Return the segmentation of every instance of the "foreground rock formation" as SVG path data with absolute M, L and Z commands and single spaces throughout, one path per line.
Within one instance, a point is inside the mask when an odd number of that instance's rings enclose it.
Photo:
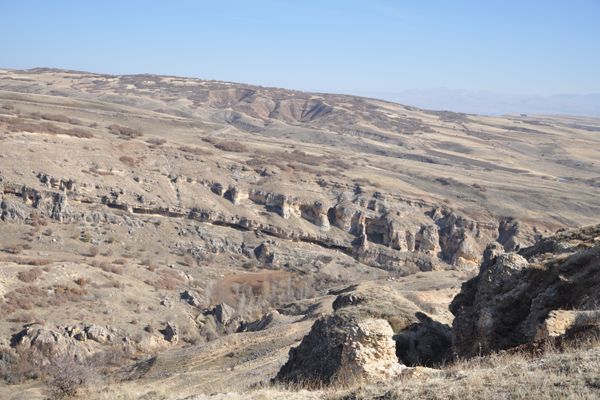
M 331 292 L 338 295 L 333 303 L 333 314 L 317 320 L 308 334 L 297 347 L 291 349 L 287 363 L 283 366 L 276 377 L 276 381 L 306 383 L 321 383 L 344 382 L 352 380 L 384 381 L 397 375 L 405 368 L 404 364 L 415 365 L 417 360 L 422 365 L 442 362 L 450 356 L 450 327 L 427 316 L 415 302 L 410 300 L 410 293 L 394 282 L 368 282 Z M 436 319 L 447 321 L 443 300 L 436 304 L 434 298 L 430 297 L 431 304 L 423 304 Z
M 460 294 L 455 298 L 450 307 L 455 316 L 453 324 L 454 349 L 462 358 L 509 348 L 538 340 L 561 336 L 576 331 L 600 326 L 600 225 L 560 233 L 552 237 L 542 239 L 533 246 L 522 249 L 517 253 L 504 253 L 498 245 L 488 245 L 478 276 L 464 283 Z

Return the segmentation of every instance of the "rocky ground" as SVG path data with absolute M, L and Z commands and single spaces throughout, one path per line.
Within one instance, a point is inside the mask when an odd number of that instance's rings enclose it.
M 595 223 L 600 210 L 599 120 L 587 118 L 526 116 L 490 117 L 421 110 L 378 100 L 164 76 L 114 76 L 56 70 L 41 69 L 26 71 L 0 70 L 0 332 L 1 398 L 41 398 L 60 395 L 60 382 L 73 382 L 55 371 L 77 370 L 79 394 L 110 398 L 180 398 L 246 390 L 254 395 L 284 387 L 317 389 L 332 384 L 338 389 L 359 382 L 410 376 L 416 367 L 439 367 L 469 357 L 563 336 L 594 325 L 598 318 L 598 234 L 594 227 L 549 238 L 557 230 Z M 403 397 L 390 388 L 383 398 Z M 274 389 L 256 389 L 269 383 Z

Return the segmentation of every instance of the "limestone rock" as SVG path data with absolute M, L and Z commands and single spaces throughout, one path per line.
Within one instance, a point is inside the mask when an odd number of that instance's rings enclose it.
M 531 342 L 539 338 L 560 335 L 581 320 L 585 326 L 598 315 L 593 310 L 598 308 L 600 294 L 600 225 L 561 233 L 553 237 L 543 239 L 534 245 L 514 253 L 502 254 L 496 245 L 488 246 L 478 276 L 464 283 L 460 292 L 451 303 L 450 309 L 455 316 L 453 324 L 453 348 L 458 355 L 466 357 L 503 349 Z M 568 313 L 555 311 L 561 309 L 573 310 Z
M 535 340 L 543 340 L 564 335 L 573 330 L 591 327 L 600 327 L 600 310 L 553 310 L 538 328 L 535 336 Z
M 336 380 L 352 382 L 356 379 L 371 381 L 384 381 L 398 375 L 404 367 L 398 363 L 395 350 L 395 343 L 392 337 L 393 331 L 387 320 L 377 319 L 368 319 L 357 322 L 348 327 L 348 333 L 341 354 L 340 367 L 336 375 Z
M 0 218 L 5 221 L 24 221 L 30 216 L 30 212 L 24 204 L 7 198 L 4 198 L 0 204 Z
M 423 315 L 419 321 L 422 310 L 406 298 L 392 286 L 372 282 L 355 285 L 329 292 L 338 296 L 333 303 L 334 314 L 319 318 L 298 346 L 290 350 L 288 361 L 279 371 L 276 380 L 286 382 L 313 382 L 329 383 L 337 379 L 343 380 L 350 379 L 383 380 L 394 376 L 404 368 L 398 360 L 397 343 L 393 340 L 403 332 L 427 320 Z M 445 348 L 424 345 L 420 347 L 415 346 L 410 350 L 414 358 L 425 359 L 425 355 L 418 353 L 423 350 L 429 351 L 440 350 L 446 355 L 450 349 L 449 326 L 437 323 L 429 318 L 428 325 L 413 333 L 413 341 L 419 341 L 421 333 L 426 337 L 439 339 L 445 331 Z M 438 328 L 438 336 L 432 335 L 427 328 L 433 326 Z M 400 346 L 404 349 L 404 341 Z
M 180 295 L 180 299 L 185 301 L 189 304 L 195 307 L 201 307 L 201 302 L 196 294 L 188 290 L 184 290 Z
M 417 247 L 420 251 L 432 253 L 436 253 L 440 250 L 439 243 L 439 235 L 437 227 L 434 225 L 427 225 L 422 228 L 418 233 L 416 239 Z
M 90 325 L 85 329 L 86 335 L 88 339 L 93 340 L 99 343 L 104 343 L 108 342 L 112 340 L 112 336 L 110 332 L 107 328 L 97 325 Z
M 27 326 L 22 330 L 11 337 L 11 347 L 21 350 L 25 350 L 34 348 L 42 354 L 47 357 L 59 355 L 66 355 L 83 354 L 85 349 L 77 344 L 76 340 L 68 336 L 65 330 L 58 327 L 52 328 L 46 327 L 39 324 L 32 324 Z
M 174 344 L 178 342 L 179 338 L 177 326 L 173 321 L 167 321 L 166 325 L 164 329 L 160 330 L 165 340 Z

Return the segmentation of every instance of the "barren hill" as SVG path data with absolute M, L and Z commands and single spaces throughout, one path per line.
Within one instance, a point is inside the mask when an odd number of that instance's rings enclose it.
M 0 343 L 4 349 L 3 375 L 14 378 L 0 395 L 26 389 L 32 398 L 45 390 L 42 384 L 25 380 L 39 373 L 40 365 L 22 365 L 20 374 L 14 371 L 16 359 L 50 359 L 57 354 L 76 354 L 83 358 L 117 350 L 126 362 L 102 361 L 113 374 L 161 384 L 174 397 L 268 382 L 286 361 L 289 348 L 306 336 L 316 318 L 333 313 L 336 291 L 353 284 L 357 291 L 385 287 L 403 299 L 406 327 L 424 313 L 449 327 L 452 317 L 447 307 L 462 282 L 476 273 L 487 243 L 497 242 L 507 251 L 516 251 L 557 230 L 599 222 L 600 208 L 600 119 L 578 117 L 522 116 L 491 117 L 425 110 L 372 99 L 167 76 L 145 75 L 116 76 L 48 69 L 22 71 L 0 70 L 0 316 Z M 114 373 L 117 364 L 130 366 Z

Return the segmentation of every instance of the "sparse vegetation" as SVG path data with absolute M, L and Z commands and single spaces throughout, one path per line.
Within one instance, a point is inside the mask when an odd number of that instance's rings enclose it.
M 240 142 L 229 140 L 219 140 L 215 138 L 211 137 L 206 137 L 201 140 L 210 143 L 215 147 L 221 150 L 229 152 L 249 152 L 247 146 Z
M 149 138 L 145 141 L 149 144 L 155 146 L 161 146 L 166 143 L 166 140 L 161 138 Z
M 212 152 L 209 151 L 201 148 L 188 146 L 181 146 L 180 145 L 179 150 L 186 153 L 197 155 L 201 155 L 205 156 L 212 155 Z
M 17 276 L 19 280 L 26 283 L 30 283 L 35 281 L 40 277 L 44 274 L 43 273 L 41 269 L 35 268 L 31 268 L 33 269 L 29 269 L 22 271 L 20 271 L 17 275 Z
M 129 140 L 137 137 L 144 136 L 141 130 L 120 125 L 116 124 L 112 124 L 108 127 L 108 131 L 112 134 Z
M 64 115 L 50 114 L 39 114 L 39 118 L 45 120 L 57 122 L 66 123 L 73 125 L 83 125 L 83 122 L 77 119 L 68 117 Z
M 121 156 L 119 159 L 121 162 L 131 168 L 135 166 L 136 162 L 134 158 L 130 156 Z
M 36 123 L 18 118 L 6 118 L 0 117 L 0 122 L 6 123 L 8 132 L 25 132 L 46 134 L 55 135 L 65 135 L 73 137 L 89 139 L 93 137 L 92 133 L 82 128 L 77 127 L 71 128 L 62 128 L 47 122 Z

